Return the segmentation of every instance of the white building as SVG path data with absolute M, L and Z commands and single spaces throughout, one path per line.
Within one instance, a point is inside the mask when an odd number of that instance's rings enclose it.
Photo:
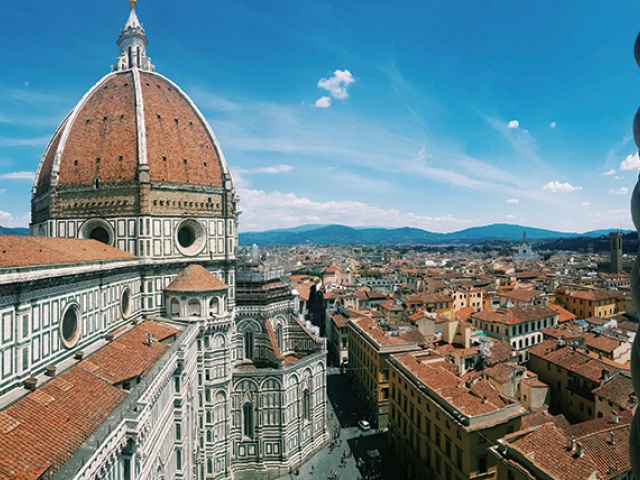
M 175 84 L 156 72 L 146 52 L 147 37 L 134 11 L 135 1 L 117 43 L 121 52 L 112 70 L 87 92 L 58 128 L 45 150 L 33 185 L 31 237 L 0 237 L 0 319 L 0 479 L 215 479 L 270 478 L 296 467 L 328 440 L 326 412 L 326 354 L 323 342 L 300 319 L 298 301 L 281 271 L 262 267 L 250 255 L 236 258 L 238 202 L 224 156 L 209 124 L 188 96 Z

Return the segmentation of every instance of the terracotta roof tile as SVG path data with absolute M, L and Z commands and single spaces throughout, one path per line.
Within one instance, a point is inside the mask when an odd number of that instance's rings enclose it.
M 556 316 L 556 312 L 545 306 L 537 305 L 526 305 L 522 306 L 515 306 L 507 308 L 489 309 L 473 314 L 472 318 L 491 323 L 497 323 L 510 325 L 533 321 Z
M 88 240 L 42 237 L 14 236 L 0 235 L 0 268 L 12 268 L 87 262 L 109 261 L 131 259 L 135 259 L 135 256 L 95 240 Z
M 183 291 L 200 292 L 213 291 L 226 289 L 229 287 L 202 266 L 197 264 L 191 264 L 181 271 L 165 289 L 168 291 Z
M 150 346 L 141 343 L 144 333 L 153 332 L 160 339 L 176 333 L 175 329 L 152 322 L 145 322 L 125 334 L 113 343 L 121 342 L 128 347 L 124 350 L 113 349 L 111 343 L 89 357 L 90 361 L 99 367 L 93 373 L 84 368 L 81 362 L 0 412 L 0 478 L 11 480 L 37 480 L 42 472 L 50 468 L 55 471 L 79 448 L 118 405 L 127 397 L 128 392 L 111 384 L 126 378 L 134 371 L 140 373 L 149 369 L 168 348 L 156 341 Z

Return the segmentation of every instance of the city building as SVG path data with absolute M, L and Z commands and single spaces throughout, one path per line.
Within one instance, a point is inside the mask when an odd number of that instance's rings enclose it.
M 510 343 L 513 348 L 522 351 L 541 342 L 544 338 L 540 330 L 557 324 L 557 313 L 548 307 L 539 305 L 526 305 L 522 306 L 514 306 L 506 308 L 490 309 L 472 314 L 473 326 L 481 330 L 488 336 Z
M 539 376 L 539 379 L 550 387 L 551 397 L 549 406 L 552 413 L 562 413 L 570 422 L 583 422 L 604 415 L 605 411 L 596 409 L 596 398 L 594 391 L 606 383 L 611 378 L 625 369 L 611 361 L 606 361 L 590 355 L 588 351 L 566 345 L 564 341 L 547 340 L 529 349 L 529 359 L 528 368 Z M 628 398 L 634 390 L 630 389 L 619 393 Z M 599 395 L 603 398 L 609 395 Z M 618 387 L 622 384 L 615 382 Z
M 119 55 L 111 70 L 86 93 L 57 129 L 43 154 L 33 185 L 30 237 L 0 237 L 0 315 L 2 322 L 0 353 L 0 478 L 10 479 L 244 479 L 269 478 L 296 467 L 327 442 L 326 359 L 324 341 L 304 319 L 299 297 L 289 284 L 282 268 L 264 266 L 255 251 L 237 252 L 238 201 L 224 155 L 208 122 L 179 86 L 156 72 L 146 51 L 147 38 L 131 0 L 131 11 L 118 39 Z
M 497 462 L 487 451 L 498 439 L 519 429 L 522 417 L 526 412 L 520 403 L 502 394 L 488 381 L 481 377 L 467 383 L 454 373 L 445 358 L 432 352 L 414 352 L 392 355 L 389 359 L 390 414 L 389 421 L 389 441 L 391 450 L 398 463 L 398 478 L 416 479 L 431 478 L 440 480 L 465 478 L 472 479 L 479 478 L 496 479 Z
M 575 315 L 579 318 L 584 319 L 591 317 L 609 317 L 620 314 L 625 313 L 626 299 L 620 294 L 614 291 L 599 289 L 573 289 L 562 287 L 556 291 L 556 302 Z
M 387 427 L 389 414 L 389 366 L 387 359 L 394 354 L 424 349 L 428 340 L 420 331 L 420 327 L 409 324 L 402 324 L 390 326 L 385 322 L 376 322 L 371 316 L 351 311 L 347 324 L 348 328 L 349 367 L 347 372 L 355 388 L 355 392 L 360 400 L 372 423 L 382 429 Z
M 631 415 L 614 415 L 574 425 L 558 425 L 550 414 L 547 421 L 508 435 L 498 441 L 497 445 L 492 446 L 489 450 L 498 461 L 498 479 L 503 480 L 551 479 L 558 480 L 589 479 L 628 480 L 632 478 L 629 454 L 631 431 Z

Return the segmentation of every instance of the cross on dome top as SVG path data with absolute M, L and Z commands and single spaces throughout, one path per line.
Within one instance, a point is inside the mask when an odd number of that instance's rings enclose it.
M 146 56 L 146 46 L 148 42 L 144 29 L 135 12 L 136 0 L 130 0 L 129 2 L 131 9 L 129 16 L 118 38 L 117 43 L 120 49 L 120 55 L 116 63 L 112 68 L 113 71 L 122 71 L 136 68 L 147 71 L 154 71 L 156 67 L 151 64 L 150 58 Z

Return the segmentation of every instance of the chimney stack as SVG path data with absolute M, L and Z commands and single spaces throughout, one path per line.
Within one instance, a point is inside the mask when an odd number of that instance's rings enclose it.
M 612 411 L 611 414 L 610 419 L 610 423 L 617 424 L 619 423 L 619 419 L 618 412 L 616 411 Z

